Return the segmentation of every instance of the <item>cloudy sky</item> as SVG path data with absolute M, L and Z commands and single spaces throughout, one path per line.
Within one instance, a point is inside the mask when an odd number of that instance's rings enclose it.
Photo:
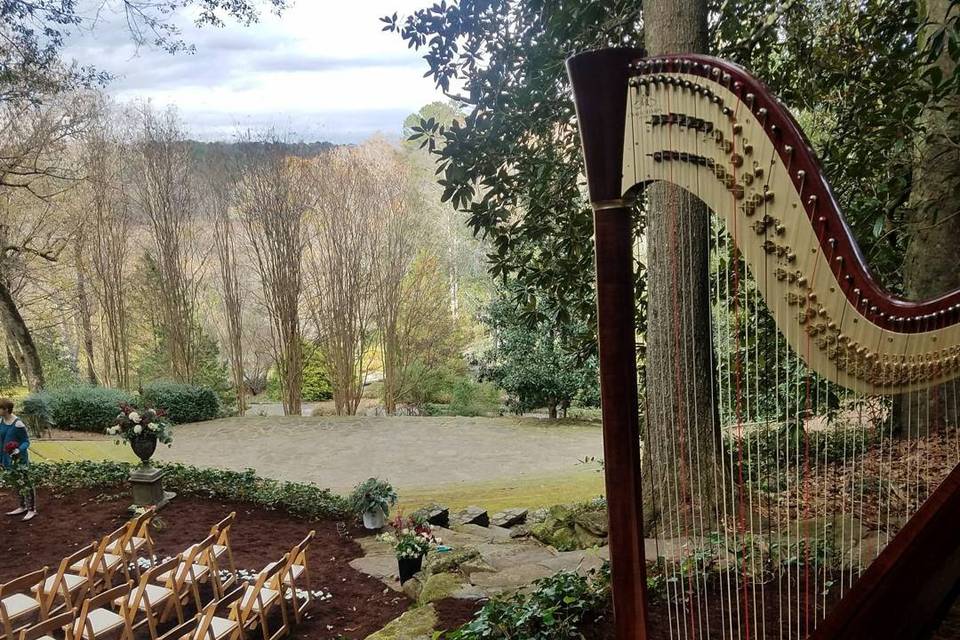
M 107 91 L 121 102 L 144 97 L 159 105 L 176 104 L 192 136 L 202 140 L 231 139 L 238 130 L 272 128 L 305 141 L 357 142 L 377 132 L 398 136 L 404 117 L 432 100 L 443 99 L 430 80 L 422 77 L 426 64 L 395 34 L 383 32 L 378 17 L 398 11 L 401 15 L 429 4 L 430 0 L 299 0 L 281 17 L 264 14 L 260 23 L 246 27 L 230 24 L 224 28 L 195 29 L 187 16 L 182 16 L 183 38 L 196 46 L 196 54 L 170 54 L 145 47 L 137 51 L 120 16 L 101 17 L 94 31 L 73 34 L 66 53 L 82 64 L 92 64 L 117 76 Z

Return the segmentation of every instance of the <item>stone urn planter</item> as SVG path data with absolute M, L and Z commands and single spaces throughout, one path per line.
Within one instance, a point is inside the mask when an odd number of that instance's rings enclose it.
M 402 557 L 398 558 L 398 566 L 399 580 L 401 585 L 413 577 L 417 573 L 422 570 L 423 556 L 417 556 L 419 557 L 410 558 Z
M 117 444 L 129 443 L 133 452 L 140 460 L 140 465 L 133 470 L 129 477 L 133 502 L 135 506 L 144 507 L 153 506 L 159 509 L 166 505 L 176 494 L 164 491 L 162 482 L 165 472 L 152 466 L 151 459 L 156 450 L 158 443 L 170 444 L 172 442 L 171 427 L 163 412 L 147 409 L 141 412 L 129 405 L 120 405 L 121 412 L 117 417 L 113 426 L 107 429 L 107 434 L 117 437 Z
M 140 458 L 142 467 L 149 467 L 151 459 L 156 450 L 158 440 L 156 436 L 145 434 L 131 438 L 130 443 L 132 449 L 135 455 Z

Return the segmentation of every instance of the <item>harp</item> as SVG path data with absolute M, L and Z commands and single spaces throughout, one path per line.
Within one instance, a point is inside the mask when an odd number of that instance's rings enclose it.
M 960 585 L 960 440 L 956 378 L 960 370 L 960 290 L 929 301 L 907 301 L 889 293 L 873 279 L 802 131 L 783 104 L 743 68 L 708 56 L 686 55 L 646 58 L 640 50 L 610 49 L 579 54 L 568 61 L 594 214 L 601 388 L 615 622 L 617 640 L 664 638 L 726 638 L 905 639 L 931 637 Z M 648 297 L 674 309 L 648 310 L 647 353 L 637 349 L 633 270 L 636 248 L 631 223 L 634 202 L 666 183 L 674 186 L 660 193 L 659 223 L 676 265 L 687 259 L 697 278 L 658 285 L 674 294 Z M 687 297 L 703 289 L 710 329 L 707 340 L 690 345 Z M 710 437 L 704 437 L 683 402 L 697 384 L 708 397 Z M 660 373 L 650 375 L 655 323 L 672 327 L 659 333 Z M 645 532 L 643 515 L 653 501 L 668 517 Z M 702 236 L 691 233 L 697 210 L 705 211 Z M 683 361 L 699 357 L 704 366 L 688 367 Z M 666 431 L 671 449 L 658 446 Z M 651 282 L 671 273 L 647 273 Z

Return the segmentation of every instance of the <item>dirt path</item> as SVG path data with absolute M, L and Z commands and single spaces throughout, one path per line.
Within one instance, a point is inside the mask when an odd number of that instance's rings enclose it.
M 599 493 L 600 473 L 578 461 L 588 456 L 602 457 L 600 426 L 588 423 L 549 423 L 535 419 L 492 418 L 354 417 L 268 417 L 233 418 L 176 427 L 174 447 L 157 449 L 157 459 L 233 469 L 253 468 L 261 475 L 286 480 L 309 481 L 344 493 L 358 482 L 373 475 L 388 479 L 409 496 L 434 495 L 439 487 L 458 494 L 481 487 L 510 503 L 512 490 L 534 490 L 541 494 L 572 493 L 574 499 Z M 552 495 L 543 497 L 544 503 L 551 503 Z

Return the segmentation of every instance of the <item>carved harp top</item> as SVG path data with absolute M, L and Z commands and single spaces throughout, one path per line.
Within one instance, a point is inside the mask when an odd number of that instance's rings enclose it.
M 908 301 L 890 294 L 872 276 L 819 167 L 808 140 L 786 108 L 761 82 L 734 64 L 706 56 L 686 55 L 644 58 L 642 50 L 608 49 L 576 55 L 568 63 L 579 117 L 592 203 L 599 210 L 631 198 L 648 182 L 661 180 L 680 185 L 704 201 L 723 221 L 746 262 L 780 330 L 792 348 L 818 374 L 857 391 L 886 394 L 927 387 L 957 376 L 960 366 L 960 290 L 926 301 Z

